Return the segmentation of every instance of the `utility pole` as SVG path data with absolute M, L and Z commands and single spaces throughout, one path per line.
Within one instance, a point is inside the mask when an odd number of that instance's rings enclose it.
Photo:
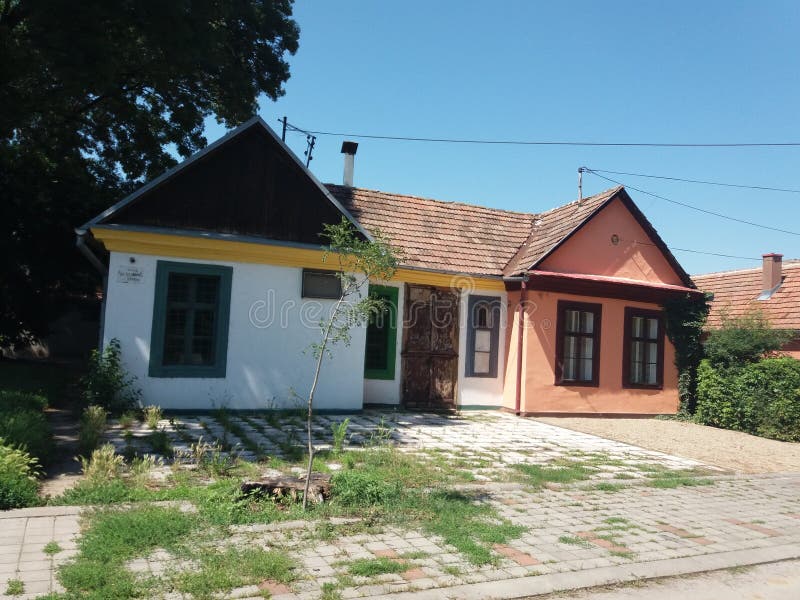
M 282 123 L 282 134 L 281 138 L 284 143 L 286 141 L 287 121 L 287 117 L 285 116 L 280 120 Z
M 578 204 L 580 205 L 582 201 L 583 197 L 582 190 L 582 178 L 583 174 L 586 170 L 584 166 L 578 168 Z
M 312 154 L 315 144 L 316 138 L 317 137 L 307 133 L 307 150 L 303 153 L 307 158 L 306 163 L 306 167 L 308 168 L 312 159 L 313 159 Z

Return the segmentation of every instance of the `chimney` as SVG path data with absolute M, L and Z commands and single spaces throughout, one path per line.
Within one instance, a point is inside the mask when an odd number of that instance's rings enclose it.
M 347 187 L 353 187 L 354 159 L 358 147 L 358 143 L 350 141 L 344 141 L 341 148 L 341 153 L 345 154 L 344 162 L 343 185 Z
M 774 253 L 763 254 L 762 285 L 762 292 L 761 296 L 765 296 L 767 300 L 780 285 L 782 281 L 782 254 Z

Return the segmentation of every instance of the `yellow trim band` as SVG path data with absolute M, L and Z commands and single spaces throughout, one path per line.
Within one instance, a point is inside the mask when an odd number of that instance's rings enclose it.
M 93 226 L 91 230 L 95 238 L 101 241 L 109 252 L 116 252 L 207 260 L 256 263 L 290 267 L 330 269 L 332 265 L 323 261 L 324 251 L 273 244 L 263 244 L 204 237 L 132 231 Z M 394 281 L 425 285 L 499 291 L 506 290 L 501 279 L 423 271 L 400 267 L 395 274 Z

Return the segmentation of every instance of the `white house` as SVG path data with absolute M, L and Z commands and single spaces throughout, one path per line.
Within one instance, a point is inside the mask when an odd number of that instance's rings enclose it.
M 353 188 L 352 162 L 356 144 L 346 142 L 346 185 L 322 185 L 261 119 L 254 118 L 77 229 L 79 247 L 106 276 L 102 342 L 120 339 L 125 367 L 136 377 L 145 401 L 170 409 L 198 409 L 224 405 L 234 409 L 286 408 L 307 395 L 314 362 L 306 350 L 319 336 L 316 324 L 338 295 L 339 284 L 321 244 L 322 225 L 348 218 L 365 238 L 379 228 L 404 254 L 404 263 L 390 282 L 369 282 L 369 290 L 389 300 L 388 318 L 354 330 L 350 346 L 338 346 L 323 367 L 315 409 L 322 411 L 355 411 L 366 405 L 401 405 L 411 411 L 460 407 L 502 407 L 520 413 L 674 412 L 677 405 L 677 381 L 658 311 L 664 298 L 697 290 L 621 187 L 541 214 L 515 212 Z M 616 346 L 647 344 L 651 378 L 625 382 L 622 374 L 643 363 L 635 357 L 611 366 L 604 345 L 613 334 Z M 600 312 L 591 312 L 597 332 L 570 333 L 569 321 L 590 314 L 570 306 L 588 297 L 603 310 L 603 343 L 599 337 Z M 653 340 L 631 337 L 626 327 L 651 314 Z M 603 249 L 592 263 L 575 259 L 582 245 L 602 238 Z M 619 232 L 648 242 L 637 247 L 609 242 Z M 577 349 L 578 334 L 586 343 Z M 547 360 L 533 359 L 544 351 Z

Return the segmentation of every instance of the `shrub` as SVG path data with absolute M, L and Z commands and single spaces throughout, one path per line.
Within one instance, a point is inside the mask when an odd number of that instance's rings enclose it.
M 756 362 L 762 358 L 781 349 L 793 336 L 792 332 L 772 328 L 767 318 L 759 311 L 752 311 L 740 317 L 734 317 L 723 316 L 721 328 L 711 332 L 705 344 L 705 354 L 714 367 L 737 367 Z
M 699 369 L 698 402 L 696 420 L 701 423 L 736 430 L 787 441 L 800 441 L 800 361 L 790 358 L 767 358 L 736 369 L 715 368 L 708 359 L 702 362 Z
M 332 479 L 332 485 L 331 489 L 333 497 L 342 504 L 348 506 L 366 506 L 385 503 L 398 497 L 402 491 L 399 482 L 390 482 L 376 474 L 353 470 L 338 472 Z
M 144 421 L 150 429 L 154 430 L 158 428 L 159 423 L 163 416 L 163 411 L 159 406 L 151 405 L 150 406 L 146 406 L 143 410 Z
M 106 444 L 101 447 L 93 451 L 90 458 L 82 458 L 81 462 L 83 473 L 88 480 L 96 483 L 111 480 L 119 476 L 123 463 L 123 456 L 115 454 L 115 447 L 111 444 Z
M 37 461 L 26 452 L 7 444 L 0 437 L 0 510 L 6 510 L 34 505 L 38 503 L 38 489 L 36 478 L 38 474 L 37 467 Z
M 80 380 L 83 387 L 82 396 L 85 404 L 102 406 L 114 414 L 118 414 L 133 407 L 138 404 L 141 393 L 134 385 L 135 378 L 127 374 L 121 362 L 121 349 L 119 341 L 115 338 L 110 341 L 102 351 L 94 350 L 90 357 L 87 375 Z
M 331 423 L 332 436 L 333 440 L 333 450 L 337 452 L 341 452 L 343 448 L 350 420 L 349 417 L 338 423 Z
M 91 405 L 85 408 L 82 415 L 81 420 L 79 436 L 79 451 L 85 456 L 89 455 L 98 446 L 107 425 L 107 412 L 103 407 Z
M 0 410 L 0 437 L 4 438 L 9 444 L 23 448 L 42 463 L 46 463 L 50 459 L 52 452 L 52 438 L 50 428 L 45 416 L 41 411 L 46 402 L 43 397 L 20 393 L 3 393 L 0 402 L 9 401 L 9 405 L 3 404 Z

